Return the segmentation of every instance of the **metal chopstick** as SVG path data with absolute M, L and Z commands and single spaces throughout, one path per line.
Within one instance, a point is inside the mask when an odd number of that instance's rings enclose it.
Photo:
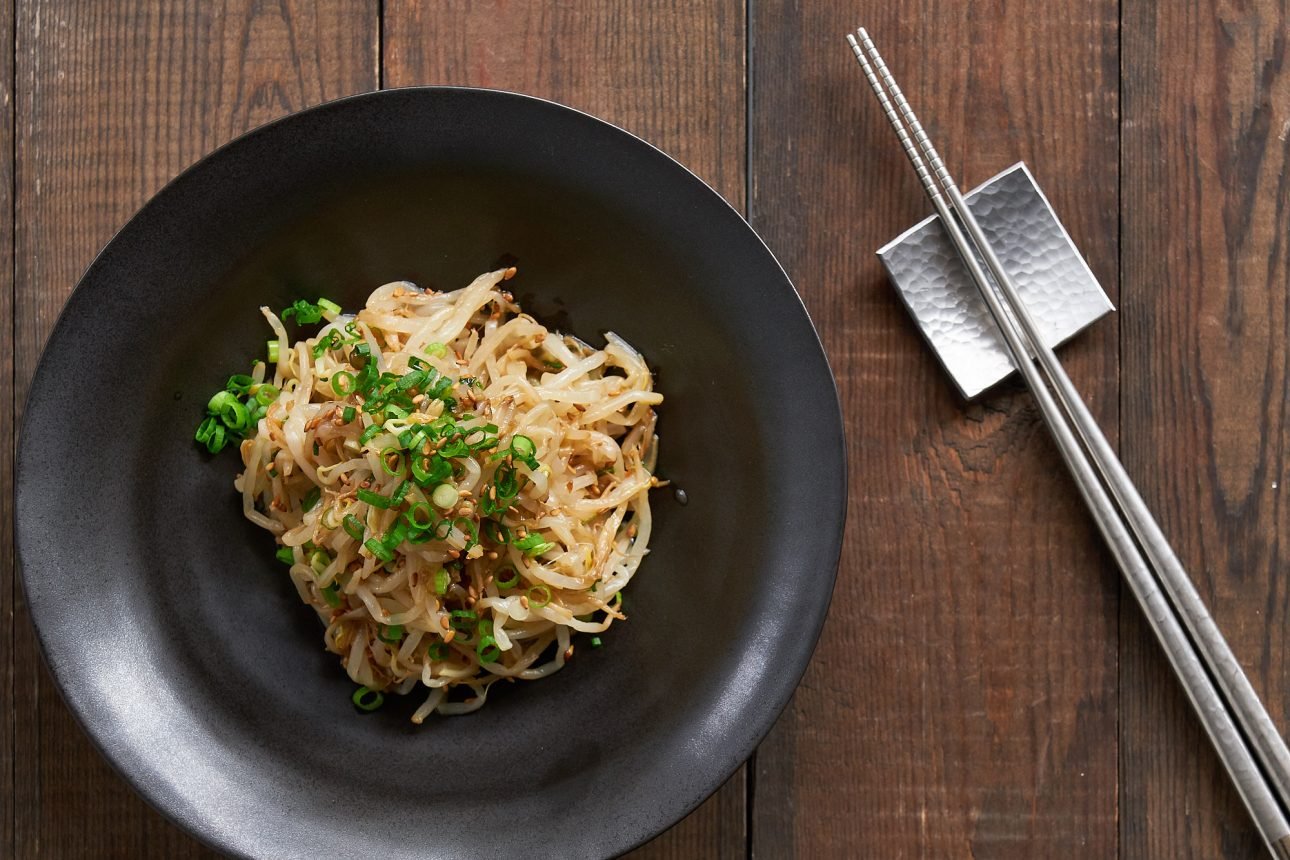
M 1290 801 L 1290 753 L 1182 567 L 1052 350 L 1043 343 L 1032 318 L 941 160 L 864 29 L 847 38 L 873 90 L 997 324 L 1015 364 L 1035 396 L 1041 412 L 1098 525 L 1138 599 L 1272 854 L 1290 858 L 1290 825 L 1286 824 Z M 1030 357 L 1033 352 L 1060 402 L 1060 408 Z M 975 254 L 980 253 L 996 281 L 990 282 Z

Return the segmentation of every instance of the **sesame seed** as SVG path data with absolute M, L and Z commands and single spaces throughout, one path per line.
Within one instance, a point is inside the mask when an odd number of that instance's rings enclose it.
M 448 616 L 444 615 L 440 617 L 440 627 L 445 630 L 449 630 L 449 621 Z

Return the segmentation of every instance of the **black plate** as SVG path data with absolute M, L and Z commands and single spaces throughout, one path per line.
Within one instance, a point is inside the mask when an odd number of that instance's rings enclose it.
M 539 99 L 486 90 L 430 88 L 386 91 L 333 102 L 260 128 L 213 153 L 167 186 L 112 240 L 85 274 L 49 341 L 29 395 L 17 464 L 17 539 L 28 601 L 47 659 L 70 705 L 109 760 L 156 806 L 207 842 L 231 853 L 275 857 L 602 857 L 640 844 L 681 818 L 725 780 L 771 727 L 808 663 L 829 602 L 840 550 L 846 501 L 844 437 L 836 391 L 816 333 L 787 277 L 759 238 L 717 194 L 661 152 L 607 123 Z M 496 689 L 480 713 L 413 726 L 406 719 L 420 696 L 364 717 L 349 702 L 353 689 L 274 557 L 271 537 L 243 520 L 232 486 L 237 457 L 207 458 L 191 442 L 206 397 L 263 350 L 268 331 L 255 308 L 325 294 L 352 309 L 377 285 L 396 279 L 455 289 L 506 257 L 519 261 L 518 295 L 536 315 L 592 342 L 613 329 L 639 348 L 658 372 L 662 473 L 689 494 L 685 507 L 668 491 L 655 491 L 657 526 L 650 554 L 626 593 L 629 618 L 551 679 Z

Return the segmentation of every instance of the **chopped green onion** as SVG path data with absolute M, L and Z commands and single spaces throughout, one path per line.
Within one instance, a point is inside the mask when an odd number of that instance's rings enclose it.
M 321 549 L 315 551 L 310 557 L 310 566 L 316 575 L 322 575 L 330 564 L 332 560 L 328 553 Z
M 311 348 L 311 356 L 316 359 L 320 357 L 329 350 L 334 350 L 339 349 L 344 345 L 344 341 L 339 332 L 333 329 L 324 336 L 320 338 L 316 344 Z
M 521 577 L 517 569 L 513 566 L 508 564 L 497 571 L 494 575 L 495 583 L 499 589 L 509 589 L 514 587 L 519 584 Z M 500 578 L 503 571 L 508 571 L 513 575 L 504 580 Z
M 246 406 L 234 398 L 223 405 L 220 414 L 220 418 L 230 430 L 240 431 L 246 428 L 250 422 L 250 416 Z
M 449 647 L 442 641 L 431 642 L 427 649 L 427 656 L 433 661 L 440 661 L 446 659 L 449 653 Z
M 284 546 L 277 550 L 275 557 L 281 562 L 289 565 L 294 563 L 295 560 L 293 548 Z
M 453 522 L 453 526 L 469 536 L 465 544 L 465 549 L 469 549 L 478 543 L 478 528 L 473 519 L 463 517 L 458 517 Z
M 342 421 L 345 423 L 349 423 L 353 421 L 356 416 L 356 409 L 352 406 L 346 406 L 342 412 Z
M 345 396 L 354 392 L 356 385 L 355 378 L 353 374 L 347 371 L 339 371 L 332 376 L 331 381 L 331 387 L 337 396 Z
M 383 693 L 373 690 L 365 686 L 360 686 L 352 696 L 352 703 L 364 712 L 371 712 L 381 707 L 384 701 Z
M 490 635 L 482 635 L 477 646 L 477 654 L 481 663 L 495 663 L 501 657 L 501 650 L 497 645 L 494 637 Z
M 450 627 L 459 632 L 470 632 L 474 630 L 478 623 L 478 616 L 474 611 L 466 610 L 452 610 L 450 613 Z
M 417 502 L 411 506 L 404 515 L 412 529 L 419 531 L 429 529 L 435 523 L 435 516 L 430 506 L 423 502 Z
M 523 459 L 531 457 L 535 454 L 536 448 L 535 444 L 532 439 L 524 435 L 517 435 L 513 437 L 511 445 L 512 450 L 518 458 Z
M 222 390 L 211 397 L 207 405 L 208 411 L 212 414 L 219 415 L 226 403 L 233 402 L 237 402 L 237 397 L 232 393 L 226 390 Z
M 409 491 L 412 485 L 411 481 L 404 479 L 398 486 L 391 497 L 391 504 L 396 505 L 401 503 Z
M 364 488 L 358 488 L 356 495 L 359 500 L 371 506 L 386 509 L 390 508 L 394 503 L 388 498 L 380 494 Z
M 255 384 L 254 380 L 251 376 L 244 374 L 236 374 L 230 377 L 226 385 L 226 390 L 232 393 L 240 395 L 246 394 L 252 385 Z
M 387 447 L 381 451 L 379 457 L 382 468 L 388 475 L 395 476 L 402 476 L 405 464 L 405 458 L 403 452 L 394 447 Z M 391 457 L 394 459 L 395 465 L 391 467 L 390 462 Z
M 455 438 L 441 446 L 439 453 L 442 457 L 453 458 L 463 457 L 469 454 L 471 450 L 469 445 L 461 438 Z
M 390 531 L 383 536 L 382 542 L 386 549 L 392 551 L 404 542 L 409 532 L 409 527 L 406 521 L 402 517 L 394 523 Z
M 530 605 L 539 608 L 546 606 L 551 601 L 551 593 L 549 588 L 545 585 L 540 584 L 532 587 L 528 590 L 527 595 Z
M 222 450 L 226 443 L 227 439 L 227 432 L 223 426 L 216 425 L 213 430 L 211 437 L 206 444 L 209 452 L 214 454 Z
M 401 391 L 406 391 L 418 387 L 426 381 L 427 377 L 427 372 L 423 370 L 415 370 L 400 378 L 396 384 L 397 389 Z
M 384 563 L 392 561 L 394 556 L 393 551 L 389 549 L 379 540 L 372 538 L 365 541 L 364 545 L 373 556 Z
M 600 637 L 594 635 L 590 641 L 591 647 L 596 648 L 602 647 L 602 641 Z
M 214 416 L 208 416 L 199 426 L 194 437 L 196 442 L 205 446 L 209 453 L 216 454 L 224 447 L 226 439 L 226 430 Z
M 442 509 L 448 509 L 455 505 L 459 497 L 459 492 L 456 487 L 451 484 L 443 483 L 435 487 L 431 495 L 431 501 L 438 507 Z
M 340 314 L 342 310 L 341 306 L 325 298 L 318 298 L 317 303 L 318 307 L 327 313 L 336 314 Z
M 270 405 L 279 396 L 280 391 L 277 387 L 270 384 L 261 384 L 255 391 L 254 397 L 257 404 L 263 407 Z
M 445 595 L 450 585 L 451 577 L 446 568 L 441 568 L 435 573 L 434 584 L 435 595 Z
M 501 465 L 494 474 L 494 487 L 499 500 L 504 499 L 508 500 L 514 498 L 519 492 L 519 481 L 515 468 L 505 465 Z
M 314 486 L 306 493 L 302 500 L 301 505 L 302 511 L 307 512 L 311 511 L 317 504 L 321 495 L 321 488 Z
M 381 432 L 383 428 L 377 424 L 372 424 L 362 432 L 358 440 L 360 445 L 366 445 L 373 438 Z
M 504 524 L 492 519 L 484 519 L 481 524 L 481 529 L 483 533 L 491 542 L 502 545 L 508 544 L 511 540 L 511 533 L 508 527 Z
M 343 527 L 346 533 L 355 540 L 362 541 L 365 533 L 365 529 L 363 523 L 355 516 L 351 514 L 347 514 L 343 520 Z
M 319 306 L 302 299 L 294 301 L 292 305 L 281 312 L 280 317 L 284 321 L 294 316 L 297 323 L 304 325 L 318 323 L 322 318 L 322 310 Z
M 338 591 L 338 586 L 334 581 L 331 585 L 320 589 L 320 594 L 330 607 L 336 608 L 340 606 L 341 600 Z
M 531 557 L 539 556 L 553 548 L 555 544 L 547 541 L 539 534 L 535 532 L 531 532 L 524 537 L 516 539 L 513 543 L 514 546 L 524 552 Z
M 267 359 L 269 364 L 278 364 L 280 357 L 280 341 L 277 339 L 266 341 L 267 351 Z
M 438 484 L 453 475 L 453 464 L 438 454 L 427 456 L 423 454 L 414 454 L 412 460 L 412 474 L 413 480 L 423 487 Z
M 446 518 L 437 522 L 432 531 L 433 535 L 436 540 L 445 540 L 452 530 L 453 523 Z
M 424 350 L 426 354 L 437 357 L 441 357 L 445 356 L 447 352 L 447 347 L 442 343 L 434 342 L 427 345 Z
M 404 637 L 404 629 L 403 625 L 381 625 L 378 632 L 378 636 L 382 641 L 392 644 L 399 642 Z

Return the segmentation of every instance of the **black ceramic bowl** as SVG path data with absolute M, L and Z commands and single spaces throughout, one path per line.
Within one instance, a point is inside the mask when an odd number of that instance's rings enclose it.
M 601 857 L 627 850 L 679 820 L 726 779 L 770 728 L 807 665 L 829 602 L 841 543 L 845 502 L 844 436 L 831 372 L 810 321 L 786 276 L 758 237 L 716 193 L 659 151 L 609 124 L 541 100 L 493 91 L 430 88 L 389 91 L 334 102 L 268 125 L 214 152 L 165 188 L 113 239 L 85 274 L 49 341 L 28 399 L 17 470 L 18 547 L 32 618 L 68 703 L 105 754 L 149 801 L 207 842 L 233 854 L 273 857 Z M 518 261 L 517 295 L 536 316 L 592 342 L 614 329 L 641 350 L 658 373 L 662 473 L 689 495 L 683 507 L 669 490 L 655 492 L 657 523 L 650 554 L 626 592 L 629 618 L 551 679 L 499 688 L 474 715 L 409 724 L 413 700 L 362 716 L 349 701 L 353 689 L 274 557 L 271 537 L 243 520 L 232 486 L 236 456 L 204 456 L 191 440 L 207 395 L 262 351 L 267 332 L 256 308 L 324 294 L 354 309 L 374 286 L 396 279 L 455 289 L 504 258 Z

